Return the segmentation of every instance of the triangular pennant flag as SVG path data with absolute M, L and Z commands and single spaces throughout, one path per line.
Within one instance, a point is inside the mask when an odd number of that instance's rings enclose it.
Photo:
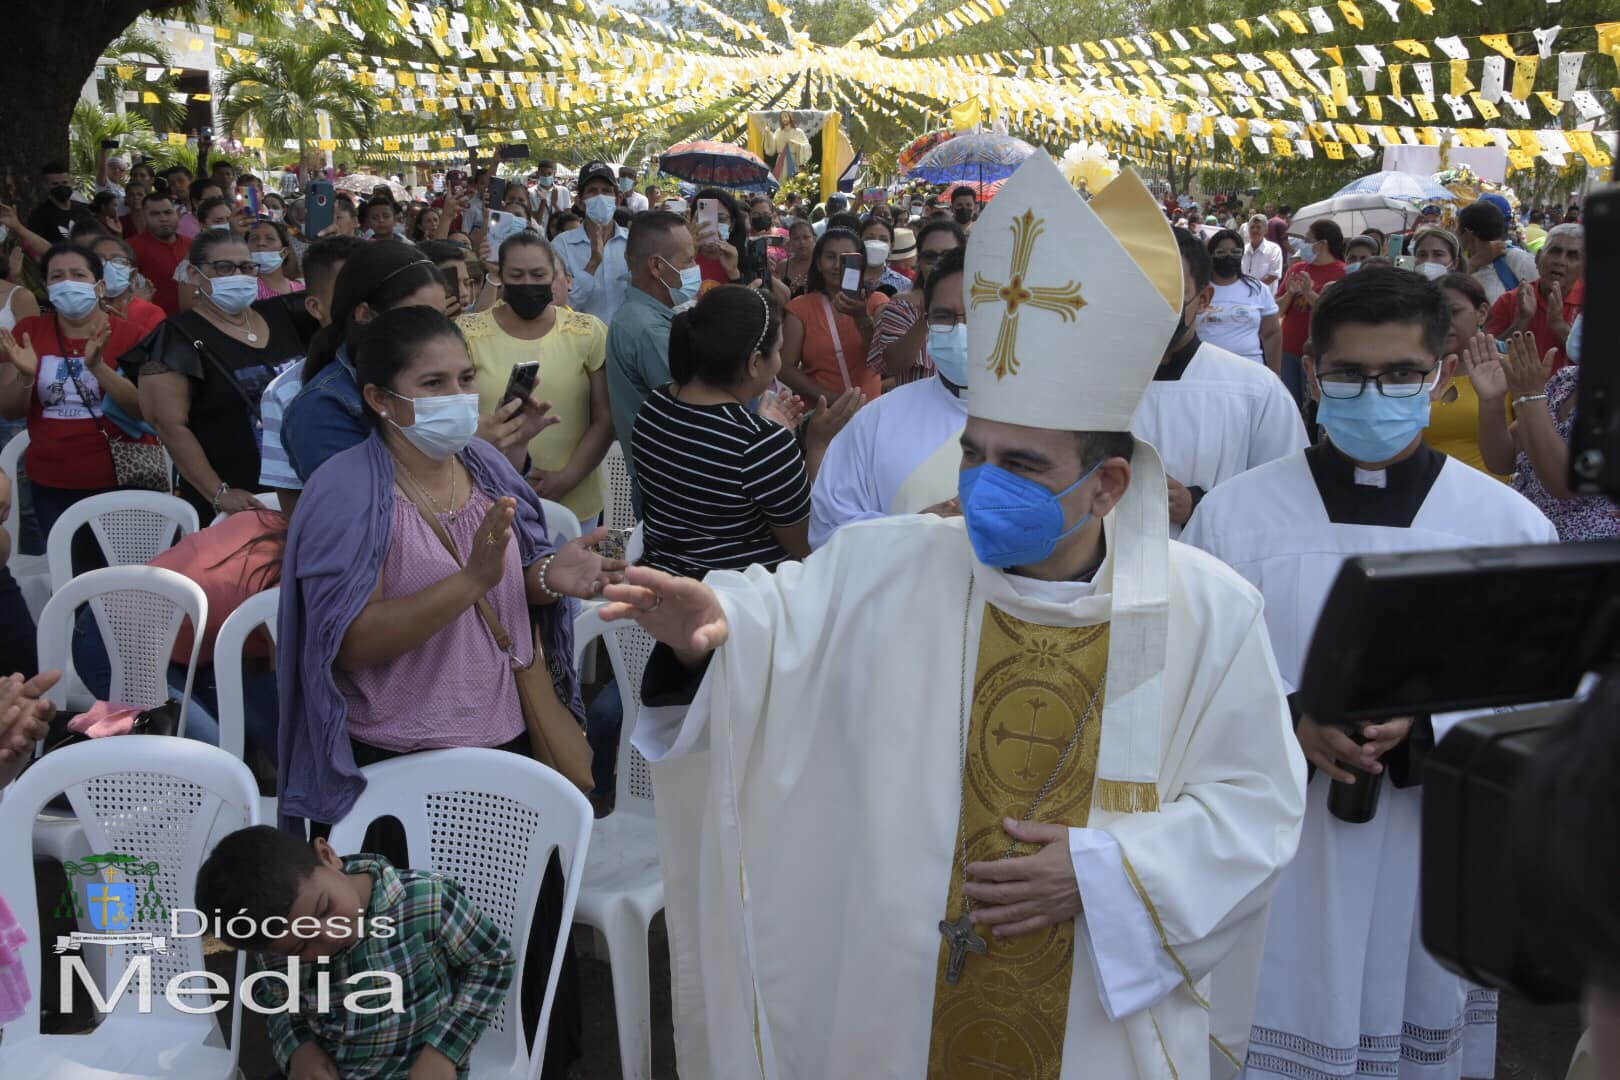
M 1495 50 L 1508 59 L 1516 59 L 1516 54 L 1511 45 L 1507 34 L 1498 33 L 1482 35 L 1480 39 L 1482 43 Z
M 1362 13 L 1353 0 L 1338 0 L 1338 5 L 1347 22 L 1356 29 L 1364 29 L 1365 23 Z
M 1548 28 L 1532 30 L 1532 33 L 1537 43 L 1539 58 L 1544 59 L 1550 58 L 1553 45 L 1561 30 L 1561 26 L 1555 25 Z

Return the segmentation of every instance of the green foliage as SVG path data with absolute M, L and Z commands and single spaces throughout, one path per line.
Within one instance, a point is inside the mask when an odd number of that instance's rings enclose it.
M 230 67 L 217 82 L 220 120 L 225 133 L 238 138 L 251 134 L 263 135 L 269 148 L 278 149 L 285 140 L 297 140 L 301 159 L 319 133 L 317 113 L 328 114 L 333 138 L 355 138 L 370 135 L 378 112 L 376 98 L 369 88 L 352 82 L 335 62 L 354 42 L 338 36 L 323 36 L 307 44 L 284 38 L 259 41 L 257 62 Z
M 132 27 L 103 51 L 103 56 L 111 62 L 97 81 L 99 100 L 105 109 L 115 112 L 127 92 L 142 94 L 149 91 L 159 98 L 158 104 L 129 103 L 125 111 L 139 112 L 165 130 L 183 129 L 186 118 L 186 105 L 170 97 L 178 91 L 170 69 L 174 66 L 173 56 L 162 43 Z M 156 80 L 148 80 L 146 73 L 149 66 L 165 69 Z M 123 79 L 118 70 L 119 66 L 132 66 L 136 69 L 131 78 Z
M 141 156 L 153 162 L 158 170 L 181 164 L 196 173 L 196 148 L 190 145 L 174 146 L 155 133 L 145 117 L 136 113 L 117 114 L 104 109 L 95 102 L 82 99 L 75 104 L 71 122 L 69 166 L 77 186 L 86 195 L 93 195 L 100 144 L 105 139 L 119 139 L 121 153 Z M 239 171 L 255 167 L 252 158 L 211 150 L 210 162 L 226 161 L 236 166 Z

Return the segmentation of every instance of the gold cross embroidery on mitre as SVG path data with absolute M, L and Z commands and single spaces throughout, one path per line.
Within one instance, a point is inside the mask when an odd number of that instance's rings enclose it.
M 989 280 L 977 271 L 971 290 L 972 307 L 976 309 L 981 303 L 1000 301 L 1005 308 L 995 345 L 985 365 L 1001 379 L 1018 371 L 1019 361 L 1015 353 L 1019 316 L 1022 308 L 1027 306 L 1059 314 L 1065 322 L 1073 320 L 1086 304 L 1078 283 L 1071 280 L 1061 287 L 1033 286 L 1026 283 L 1036 240 L 1044 231 L 1044 222 L 1035 216 L 1032 210 L 1027 210 L 1013 222 L 1014 246 L 1010 280 L 1004 284 Z

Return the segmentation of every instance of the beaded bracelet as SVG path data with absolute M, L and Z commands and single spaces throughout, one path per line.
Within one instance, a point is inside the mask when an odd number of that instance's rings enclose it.
M 543 592 L 550 600 L 557 601 L 563 600 L 564 596 L 550 587 L 547 578 L 550 566 L 555 557 L 555 553 L 547 556 L 541 561 L 538 576 L 538 580 Z

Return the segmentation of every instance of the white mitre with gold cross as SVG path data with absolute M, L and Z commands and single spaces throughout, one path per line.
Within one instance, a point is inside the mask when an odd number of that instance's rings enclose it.
M 1037 151 L 1010 178 L 973 226 L 965 262 L 970 352 L 968 415 L 996 421 L 1065 431 L 1126 431 L 1171 337 L 1182 306 L 1183 274 L 1179 250 L 1168 222 L 1136 175 L 1125 171 L 1087 205 L 1045 153 Z
M 1123 172 L 1088 204 L 1080 197 L 1045 153 L 1036 151 L 1010 179 L 973 226 L 965 259 L 969 346 L 968 415 L 985 420 L 1062 431 L 1126 432 L 1180 318 L 1184 286 L 1182 262 L 1172 230 L 1152 196 L 1132 172 Z M 1168 628 L 1169 558 L 1167 480 L 1155 448 L 1138 438 L 1131 460 L 1131 480 L 1126 495 L 1105 520 L 1109 560 L 1096 585 L 1111 595 L 1108 683 L 1098 764 L 1097 806 L 1116 812 L 1157 810 L 1159 803 L 1158 774 L 1161 761 L 1162 685 Z

